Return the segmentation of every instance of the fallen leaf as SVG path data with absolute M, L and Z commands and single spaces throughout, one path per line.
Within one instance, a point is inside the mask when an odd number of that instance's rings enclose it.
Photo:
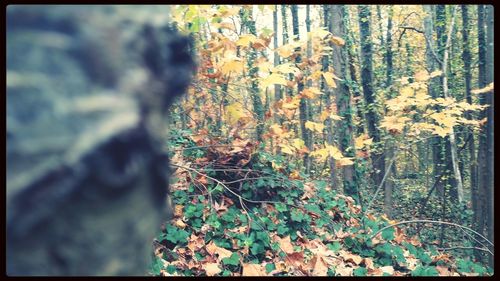
M 262 265 L 258 264 L 243 264 L 243 271 L 242 276 L 265 276 L 267 275 L 265 269 Z
M 222 271 L 219 267 L 218 263 L 206 263 L 208 264 L 204 264 L 202 267 L 206 272 L 207 276 L 213 276 L 221 272 Z
M 213 243 L 213 241 L 206 246 L 206 248 L 207 252 L 211 255 L 217 254 L 218 255 L 217 260 L 220 262 L 223 258 L 230 257 L 232 253 L 232 252 L 226 249 L 219 247 Z
M 291 241 L 290 236 L 288 236 L 284 238 L 279 238 L 278 236 L 278 242 L 280 247 L 285 253 L 290 254 L 294 253 L 294 249 L 292 243 L 291 245 Z
M 357 265 L 359 265 L 363 260 L 364 259 L 360 256 L 355 254 L 353 254 L 344 250 L 340 250 L 339 253 L 339 254 L 346 262 L 350 262 L 349 261 Z
M 394 273 L 394 268 L 391 266 L 383 266 L 385 267 L 380 267 L 381 270 L 385 273 L 390 274 L 388 275 L 393 275 Z
M 326 263 L 321 256 L 316 255 L 313 258 L 309 263 L 313 269 L 312 274 L 314 276 L 326 276 L 328 269 L 328 267 Z
M 438 271 L 440 276 L 453 276 L 453 275 L 449 270 L 449 268 L 442 266 L 438 265 L 435 267 L 437 271 Z

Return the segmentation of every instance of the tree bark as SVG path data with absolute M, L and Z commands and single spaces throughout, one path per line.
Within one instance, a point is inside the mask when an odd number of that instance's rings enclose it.
M 257 59 L 257 52 L 254 48 L 249 48 L 248 54 L 247 65 L 249 69 L 248 75 L 252 78 L 251 83 L 250 91 L 252 99 L 253 109 L 257 119 L 256 132 L 257 140 L 261 143 L 263 140 L 262 136 L 263 134 L 264 110 L 264 106 L 261 99 L 259 87 L 257 78 L 258 74 L 258 68 L 255 64 Z M 252 17 L 252 10 L 241 9 L 240 14 L 242 21 L 242 25 L 244 25 L 249 33 L 257 37 L 255 22 Z
M 478 184 L 480 197 L 479 208 L 483 212 L 476 218 L 480 220 L 477 222 L 478 232 L 485 233 L 489 240 L 493 242 L 493 221 L 494 217 L 493 208 L 493 196 L 494 194 L 493 185 L 493 127 L 494 123 L 493 116 L 494 105 L 493 100 L 493 92 L 480 95 L 480 104 L 489 106 L 480 113 L 480 119 L 488 118 L 486 124 L 481 128 L 479 137 L 478 160 Z M 479 86 L 481 89 L 493 81 L 493 61 L 494 57 L 493 52 L 493 8 L 490 4 L 485 6 L 481 5 L 478 8 L 478 26 L 479 60 Z M 493 266 L 493 258 L 490 256 L 488 261 L 490 266 Z
M 372 56 L 371 23 L 370 19 L 371 15 L 370 7 L 366 5 L 358 5 L 361 48 L 361 78 L 363 86 L 363 93 L 367 108 L 366 117 L 369 135 L 373 138 L 373 143 L 380 145 L 381 137 L 380 139 L 379 122 L 379 117 L 376 111 L 376 99 L 373 88 L 373 73 Z M 385 160 L 384 153 L 380 147 L 371 154 L 372 163 L 374 171 L 373 170 L 372 178 L 375 186 L 378 187 L 382 181 L 383 176 L 385 172 Z
M 460 205 L 463 200 L 463 188 L 462 179 L 459 168 L 458 161 L 457 149 L 454 130 L 452 130 L 449 137 L 452 163 L 453 171 L 457 185 L 456 184 L 457 198 Z M 443 89 L 443 94 L 445 98 L 449 98 L 448 87 L 448 76 L 447 71 L 449 55 L 449 50 L 451 41 L 452 33 L 454 27 L 455 21 L 456 6 L 455 6 L 452 13 L 452 17 L 450 27 L 446 41 L 443 57 L 442 71 L 443 73 L 442 85 Z
M 392 36 L 392 26 L 393 6 L 389 6 L 387 27 L 386 38 L 386 50 L 385 54 L 386 70 L 386 76 L 385 87 L 388 93 L 388 98 L 393 98 L 392 75 L 393 67 Z M 390 218 L 392 218 L 392 204 L 393 182 L 392 178 L 396 177 L 396 166 L 394 162 L 391 168 L 392 179 L 390 176 L 386 181 L 384 192 L 384 208 L 386 215 Z M 387 142 L 388 146 L 387 151 L 387 159 L 392 159 L 394 155 L 394 142 Z
M 306 121 L 308 121 L 307 110 L 307 105 L 305 99 L 301 97 L 299 108 L 299 115 L 300 121 L 301 135 L 303 140 L 307 145 L 309 142 L 309 133 L 305 126 Z M 298 5 L 291 5 L 292 22 L 293 32 L 296 39 L 294 40 L 299 40 L 300 36 L 299 32 L 298 17 Z M 304 162 L 306 173 L 309 173 L 310 169 L 310 158 L 308 153 L 305 153 L 304 158 Z M 298 94 L 300 94 L 304 89 L 304 83 L 302 78 L 298 78 L 297 84 Z M 298 53 L 295 58 L 295 62 L 298 68 L 302 61 L 302 56 Z M 300 51 L 300 48 L 296 49 Z
M 347 75 L 346 48 L 336 45 L 332 45 L 332 66 L 338 77 L 342 79 L 333 91 L 336 101 L 338 114 L 343 118 L 341 122 L 337 122 L 336 126 L 341 150 L 344 156 L 351 157 L 355 156 L 354 150 L 353 131 L 352 119 L 351 98 L 349 90 L 345 81 Z M 343 14 L 344 5 L 330 5 L 330 17 L 329 31 L 334 35 L 342 38 L 346 37 Z M 350 165 L 342 167 L 343 177 L 343 188 L 345 194 L 354 198 L 359 202 L 358 193 L 358 187 L 355 175 L 354 165 Z

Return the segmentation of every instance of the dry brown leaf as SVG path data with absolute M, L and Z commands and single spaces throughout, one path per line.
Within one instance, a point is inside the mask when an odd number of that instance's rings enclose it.
M 303 264 L 304 262 L 304 257 L 303 253 L 295 252 L 294 253 L 288 254 L 287 253 L 287 257 L 285 260 L 286 263 L 291 266 L 297 267 Z
M 394 273 L 394 268 L 391 266 L 383 266 L 385 267 L 380 267 L 381 270 L 385 273 L 390 274 L 388 275 L 393 275 Z
M 265 276 L 267 275 L 265 269 L 262 265 L 258 264 L 245 264 L 244 262 L 243 267 L 243 271 L 242 276 Z
M 314 261 L 311 263 L 313 270 L 312 275 L 315 276 L 325 276 L 327 275 L 328 267 L 326 263 L 321 256 L 316 256 L 310 261 Z
M 374 264 L 372 259 L 370 258 L 364 258 L 364 262 L 365 266 L 368 270 L 373 270 L 374 268 Z
M 177 217 L 182 217 L 183 215 L 183 210 L 184 206 L 182 205 L 175 205 L 174 212 L 174 216 Z
M 359 265 L 363 260 L 364 259 L 360 256 L 355 254 L 353 254 L 344 250 L 340 250 L 339 253 L 340 256 L 347 262 L 352 262 L 357 265 Z
M 181 219 L 177 219 L 175 222 L 175 225 L 180 228 L 183 229 L 187 226 L 186 225 Z
M 284 252 L 288 254 L 292 254 L 294 251 L 293 246 L 291 243 L 291 241 L 290 236 L 288 236 L 284 238 L 279 238 L 278 236 L 278 242 L 280 247 Z
M 335 272 L 337 275 L 344 276 L 352 276 L 354 268 L 350 267 L 347 267 L 346 264 L 340 264 L 335 268 Z
M 222 271 L 219 267 L 219 264 L 217 263 L 206 263 L 208 264 L 204 264 L 202 267 L 206 272 L 207 276 L 213 276 L 221 272 Z
M 218 255 L 217 260 L 220 262 L 223 258 L 230 257 L 232 253 L 232 252 L 224 248 L 219 247 L 212 242 L 210 242 L 206 247 L 207 252 L 211 255 L 217 254 Z
M 442 266 L 438 265 L 437 264 L 436 269 L 439 273 L 440 276 L 453 276 L 452 274 L 449 270 L 449 268 Z

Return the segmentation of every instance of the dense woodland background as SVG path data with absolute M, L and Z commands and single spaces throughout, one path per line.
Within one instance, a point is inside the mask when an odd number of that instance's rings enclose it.
M 156 275 L 436 275 L 449 276 L 491 275 L 493 265 L 493 21 L 493 6 L 483 5 L 183 5 L 175 7 L 172 18 L 178 29 L 193 37 L 193 51 L 199 62 L 197 76 L 187 95 L 179 100 L 171 112 L 170 148 L 175 181 L 172 188 L 176 211 L 174 220 L 165 226 L 157 241 L 152 272 Z

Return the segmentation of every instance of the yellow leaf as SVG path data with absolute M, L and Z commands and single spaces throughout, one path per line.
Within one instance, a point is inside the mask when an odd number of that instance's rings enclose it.
M 334 120 L 338 121 L 343 119 L 343 117 L 337 115 L 332 113 L 332 114 L 329 115 L 329 117 L 333 120 Z
M 456 123 L 457 119 L 447 114 L 445 113 L 447 112 L 441 112 L 437 113 L 434 113 L 430 115 L 431 118 L 435 120 L 438 124 L 443 126 L 446 127 L 453 127 Z
M 305 147 L 305 143 L 302 139 L 296 138 L 292 140 L 292 146 L 298 150 L 299 150 Z
M 410 87 L 403 87 L 400 91 L 401 96 L 405 98 L 407 98 L 413 96 L 414 92 L 414 89 Z
M 322 133 L 325 126 L 324 125 L 324 124 L 312 122 L 310 121 L 306 121 L 305 126 L 308 129 L 312 131 L 315 131 L 319 133 Z
M 243 267 L 242 277 L 243 276 L 265 276 L 267 275 L 265 269 L 262 265 L 258 264 L 245 264 L 244 262 Z
M 472 95 L 473 94 L 477 94 L 488 93 L 494 90 L 494 84 L 493 82 L 489 84 L 485 87 L 481 89 L 479 89 L 471 90 Z
M 335 44 L 339 46 L 341 46 L 345 45 L 345 41 L 341 38 L 336 36 L 332 36 L 331 39 L 331 41 Z
M 291 56 L 294 52 L 296 47 L 298 47 L 294 45 L 296 44 L 286 44 L 274 50 L 278 53 L 278 55 L 284 58 L 287 58 Z
M 279 72 L 283 74 L 295 74 L 300 72 L 300 70 L 291 63 L 285 63 L 275 67 L 273 70 L 273 72 Z
M 320 159 L 320 161 L 323 161 L 328 157 L 329 153 L 328 149 L 324 148 L 320 149 L 319 149 L 312 152 L 310 154 L 311 157 L 316 157 Z
M 435 77 L 440 76 L 442 75 L 442 71 L 441 70 L 438 70 L 431 72 L 429 75 L 430 78 L 434 78 Z
M 328 150 L 330 156 L 336 160 L 339 160 L 343 158 L 343 156 L 341 152 L 337 147 L 326 144 L 327 145 L 325 145 Z
M 420 71 L 416 73 L 415 73 L 414 77 L 416 81 L 425 81 L 429 79 L 430 77 L 427 71 L 426 70 L 422 70 Z
M 225 107 L 226 119 L 226 121 L 232 125 L 236 124 L 240 119 L 245 117 L 248 116 L 244 113 L 244 109 L 240 103 L 233 103 Z
M 300 103 L 300 98 L 296 96 L 295 96 L 288 102 L 283 103 L 282 108 L 287 109 L 297 109 L 299 107 Z
M 342 158 L 338 160 L 337 160 L 336 164 L 340 166 L 346 166 L 353 165 L 354 163 L 351 159 L 353 158 L 349 158 L 345 157 L 347 158 Z
M 252 43 L 253 43 L 256 41 L 257 37 L 251 34 L 244 34 L 243 36 L 242 34 L 236 42 L 237 45 L 240 46 L 245 46 L 245 47 Z
M 331 88 L 336 88 L 336 84 L 334 80 L 334 75 L 332 73 L 328 72 L 323 72 L 322 74 L 328 86 L 333 87 Z
M 384 127 L 388 130 L 394 130 L 400 132 L 401 132 L 406 125 L 406 121 L 412 120 L 411 119 L 407 117 L 397 116 L 385 116 L 380 126 Z
M 331 34 L 331 33 L 322 28 L 318 28 L 309 32 L 308 35 L 310 38 L 317 37 L 321 39 L 324 39 Z
M 286 153 L 284 154 L 295 155 L 294 151 L 292 149 L 294 148 L 286 144 L 279 144 L 279 147 L 281 147 L 281 152 Z
M 452 133 L 453 132 L 453 128 L 448 127 L 444 128 L 439 126 L 436 126 L 432 132 L 434 134 L 438 135 L 442 137 L 444 137 Z
M 222 271 L 219 267 L 218 263 L 207 263 L 202 266 L 203 268 L 206 272 L 207 276 L 214 276 Z
M 280 136 L 284 134 L 284 132 L 280 125 L 276 124 L 274 124 L 270 126 L 270 132 L 274 135 Z
M 175 225 L 180 228 L 183 229 L 187 226 L 186 225 L 181 219 L 177 219 L 175 222 Z
M 244 67 L 243 62 L 239 59 L 234 59 L 232 60 L 227 61 L 222 65 L 221 70 L 222 74 L 227 75 L 232 72 L 239 73 L 241 73 L 242 72 Z
M 276 73 L 272 73 L 272 74 L 262 80 L 261 84 L 260 84 L 264 89 L 271 85 L 277 84 L 281 85 L 285 85 L 287 84 L 287 80 L 283 77 L 283 75 Z

